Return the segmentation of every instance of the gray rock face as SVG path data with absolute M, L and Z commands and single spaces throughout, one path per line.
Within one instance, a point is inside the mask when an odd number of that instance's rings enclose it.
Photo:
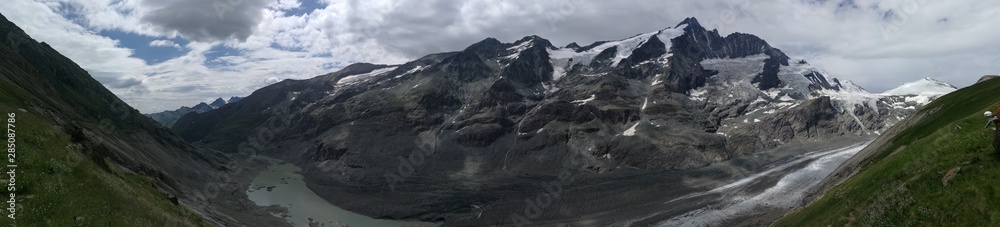
M 732 134 L 729 138 L 729 149 L 737 151 L 748 151 L 763 150 L 780 146 L 782 141 L 792 141 L 798 139 L 819 139 L 825 136 L 850 133 L 850 130 L 844 130 L 843 121 L 838 121 L 838 112 L 833 107 L 830 97 L 825 96 L 803 102 L 800 107 L 766 116 L 759 120 L 759 123 L 751 124 L 741 128 L 734 128 L 728 132 Z
M 185 139 L 231 153 L 246 145 L 263 146 L 263 153 L 299 164 L 314 187 L 372 196 L 401 190 L 422 195 L 372 210 L 350 201 L 345 205 L 379 217 L 416 217 L 430 220 L 468 212 L 468 198 L 480 198 L 482 204 L 498 203 L 502 198 L 479 191 L 529 187 L 535 181 L 559 177 L 567 165 L 587 179 L 625 171 L 656 171 L 693 169 L 791 143 L 799 143 L 841 136 L 878 133 L 909 114 L 920 102 L 908 102 L 906 97 L 871 94 L 849 82 L 828 78 L 802 60 L 794 61 L 756 36 L 738 33 L 723 37 L 715 30 L 707 31 L 692 17 L 675 27 L 618 40 L 557 48 L 541 37 L 529 36 L 510 44 L 489 38 L 458 52 L 435 54 L 401 65 L 352 64 L 341 71 L 302 81 L 287 80 L 258 90 L 240 102 L 215 111 L 185 115 L 171 128 Z M 274 135 L 265 141 L 248 140 L 261 131 Z M 430 196 L 440 189 L 445 185 L 454 193 Z

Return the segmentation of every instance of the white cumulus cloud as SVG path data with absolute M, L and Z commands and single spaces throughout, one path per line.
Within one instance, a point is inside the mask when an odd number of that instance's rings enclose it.
M 178 44 L 174 43 L 173 41 L 167 40 L 155 40 L 149 43 L 150 46 L 159 47 L 173 47 L 179 49 L 183 48 Z

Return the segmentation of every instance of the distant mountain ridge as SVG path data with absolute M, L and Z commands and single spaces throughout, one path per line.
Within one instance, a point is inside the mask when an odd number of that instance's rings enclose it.
M 210 104 L 202 102 L 192 107 L 183 106 L 175 110 L 156 113 L 144 114 L 165 127 L 170 127 L 179 119 L 184 115 L 191 112 L 203 113 L 220 108 L 225 105 L 237 102 L 242 99 L 242 97 L 232 96 L 228 101 L 221 98 L 218 98 Z

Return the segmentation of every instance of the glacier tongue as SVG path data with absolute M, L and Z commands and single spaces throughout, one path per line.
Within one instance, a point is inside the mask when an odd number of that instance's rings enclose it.
M 724 225 L 742 217 L 759 215 L 770 209 L 786 209 L 795 207 L 822 179 L 829 175 L 842 163 L 864 148 L 868 142 L 826 151 L 813 152 L 798 156 L 793 160 L 728 184 L 706 191 L 694 193 L 674 199 L 664 204 L 675 204 L 684 201 L 690 202 L 694 198 L 715 198 L 708 199 L 710 205 L 681 214 L 656 224 L 663 226 L 709 226 Z M 767 177 L 777 177 L 777 181 L 768 187 L 759 192 L 754 192 L 753 187 L 766 181 Z

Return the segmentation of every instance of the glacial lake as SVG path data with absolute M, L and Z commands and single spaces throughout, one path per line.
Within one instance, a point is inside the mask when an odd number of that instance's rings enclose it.
M 287 215 L 271 213 L 274 215 L 283 218 L 295 226 L 333 226 L 337 227 L 348 226 L 374 226 L 397 227 L 428 227 L 441 225 L 436 223 L 376 219 L 342 209 L 321 198 L 307 187 L 300 172 L 301 168 L 286 162 L 270 159 L 265 159 L 271 161 L 272 165 L 266 170 L 261 172 L 254 180 L 247 191 L 248 198 L 260 206 L 266 206 L 277 205 L 288 209 Z

